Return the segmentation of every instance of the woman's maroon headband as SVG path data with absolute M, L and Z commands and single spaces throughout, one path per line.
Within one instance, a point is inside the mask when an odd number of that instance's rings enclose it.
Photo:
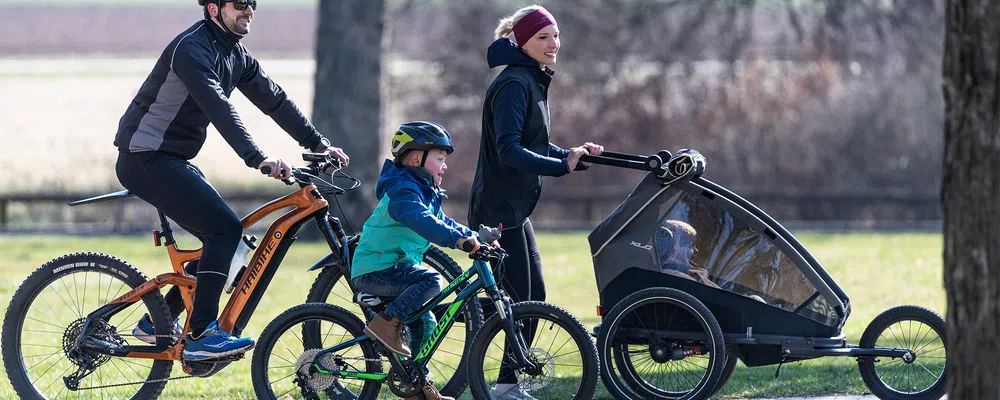
M 515 39 L 520 48 L 539 31 L 547 26 L 556 24 L 556 20 L 548 11 L 543 8 L 539 8 L 527 14 L 514 24 L 512 29 L 514 33 Z

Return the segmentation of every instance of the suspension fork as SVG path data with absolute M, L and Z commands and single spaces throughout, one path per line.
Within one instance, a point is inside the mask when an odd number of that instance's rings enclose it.
M 502 328 L 507 336 L 511 348 L 514 366 L 519 369 L 524 368 L 533 368 L 538 367 L 527 357 L 528 349 L 528 344 L 524 342 L 524 337 L 520 334 L 520 330 L 515 320 L 511 305 L 511 299 L 503 290 L 495 287 L 487 288 L 486 292 L 494 302 L 497 312 L 501 319 Z
M 350 253 L 346 235 L 337 218 L 333 217 L 327 212 L 317 213 L 314 218 L 317 225 L 332 252 L 342 266 L 346 266 L 350 259 Z

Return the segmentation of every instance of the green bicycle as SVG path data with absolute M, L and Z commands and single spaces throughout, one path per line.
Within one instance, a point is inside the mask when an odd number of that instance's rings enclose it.
M 341 307 L 323 303 L 308 303 L 294 307 L 282 313 L 267 326 L 259 338 L 252 362 L 252 382 L 258 398 L 351 399 L 378 399 L 382 384 L 387 385 L 394 397 L 417 397 L 429 377 L 424 375 L 431 358 L 443 358 L 455 365 L 465 356 L 470 391 L 475 399 L 493 399 L 512 391 L 542 399 L 591 399 L 595 394 L 600 368 L 595 346 L 586 329 L 575 316 L 555 305 L 533 301 L 514 303 L 497 285 L 488 261 L 495 260 L 499 270 L 506 255 L 502 248 L 483 245 L 471 256 L 474 264 L 405 322 L 410 322 L 438 305 L 451 294 L 465 286 L 440 318 L 439 324 L 414 357 L 408 359 L 394 354 L 364 333 L 364 324 L 356 315 Z M 457 314 L 470 304 L 480 304 L 481 300 L 492 315 L 484 324 L 464 354 L 437 351 L 455 320 Z M 392 299 L 360 294 L 356 298 L 361 305 L 376 312 Z M 489 299 L 476 297 L 484 291 Z M 498 236 L 498 230 L 493 229 L 493 237 Z

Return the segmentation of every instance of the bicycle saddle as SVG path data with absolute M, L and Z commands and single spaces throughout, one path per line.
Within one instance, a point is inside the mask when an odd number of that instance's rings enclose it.
M 380 305 L 384 305 L 389 303 L 397 297 L 382 296 L 378 296 L 373 294 L 362 292 L 358 292 L 355 296 L 354 302 L 364 306 L 371 307 L 375 307 Z

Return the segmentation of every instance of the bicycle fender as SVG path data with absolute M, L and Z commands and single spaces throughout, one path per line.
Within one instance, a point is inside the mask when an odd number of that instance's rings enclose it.
M 307 269 L 307 271 L 312 271 L 329 267 L 329 266 L 333 266 L 337 265 L 338 258 L 331 252 L 330 252 Z

